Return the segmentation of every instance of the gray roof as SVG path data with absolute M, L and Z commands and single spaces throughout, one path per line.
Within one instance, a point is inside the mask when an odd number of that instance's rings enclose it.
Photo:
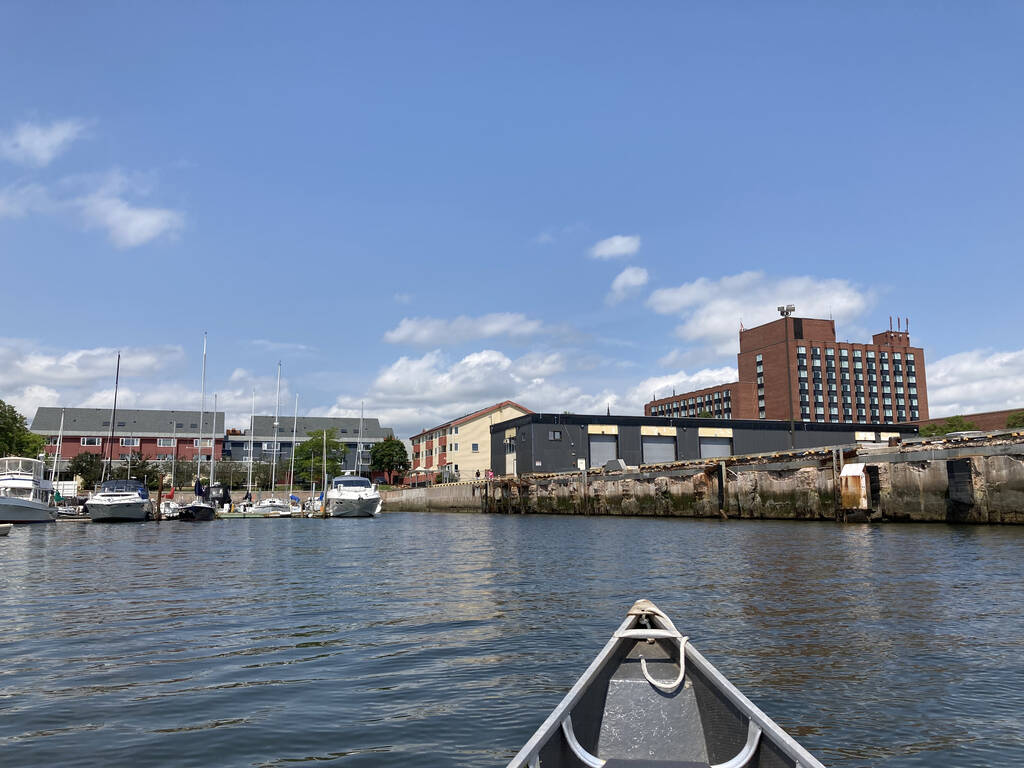
M 115 435 L 128 435 L 142 437 L 199 436 L 199 410 L 152 410 L 118 409 L 116 413 Z M 68 436 L 104 436 L 110 433 L 110 408 L 77 408 L 39 407 L 32 421 L 31 432 L 43 435 L 58 435 L 62 409 L 64 412 L 64 434 Z M 204 413 L 202 424 L 202 436 L 209 436 L 212 428 L 217 437 L 224 437 L 224 411 L 217 411 L 215 420 L 210 412 Z
M 308 432 L 334 428 L 341 442 L 355 442 L 358 437 L 370 441 L 382 440 L 394 436 L 392 428 L 380 427 L 378 419 L 367 417 L 363 419 L 363 431 L 361 436 L 357 435 L 360 419 L 354 418 L 298 417 L 296 432 L 298 441 L 305 440 Z M 274 435 L 273 416 L 264 416 L 256 415 L 253 421 L 253 438 L 260 440 L 272 440 Z M 278 438 L 290 441 L 293 427 L 293 417 L 281 415 L 279 419 Z

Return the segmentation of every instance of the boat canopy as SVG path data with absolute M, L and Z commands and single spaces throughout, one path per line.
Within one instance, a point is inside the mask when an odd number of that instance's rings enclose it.
M 115 492 L 133 492 L 138 494 L 141 498 L 145 499 L 149 498 L 148 490 L 140 481 L 133 479 L 114 479 L 103 482 L 100 486 L 100 492 L 106 493 Z
M 19 457 L 7 457 L 0 459 L 0 475 L 9 475 L 14 474 L 31 476 L 41 478 L 43 474 L 44 465 L 42 461 L 35 459 Z
M 333 479 L 332 483 L 332 487 L 336 488 L 340 487 L 353 488 L 368 488 L 373 486 L 368 479 L 358 476 L 341 476 Z

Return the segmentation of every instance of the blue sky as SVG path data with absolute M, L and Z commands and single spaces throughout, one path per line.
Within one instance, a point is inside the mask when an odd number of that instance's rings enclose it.
M 3 262 L 0 395 L 31 415 L 37 405 L 109 404 L 114 348 L 125 351 L 124 403 L 141 407 L 198 407 L 202 331 L 210 331 L 209 392 L 218 391 L 232 418 L 245 420 L 253 385 L 261 412 L 272 408 L 276 361 L 284 361 L 284 412 L 298 391 L 301 413 L 355 414 L 361 402 L 404 435 L 490 402 L 511 397 L 536 410 L 638 412 L 650 394 L 726 381 L 734 368 L 737 327 L 771 319 L 776 305 L 792 301 L 801 315 L 836 317 L 841 338 L 860 339 L 887 326 L 891 314 L 911 317 L 912 339 L 925 347 L 933 414 L 1024 406 L 1021 288 L 1024 235 L 1024 51 L 1019 44 L 1024 8 L 1018 4 L 583 4 L 394 3 L 5 5 L 0 10 L 0 256 Z

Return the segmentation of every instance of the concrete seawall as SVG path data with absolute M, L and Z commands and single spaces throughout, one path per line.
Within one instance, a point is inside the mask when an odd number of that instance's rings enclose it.
M 833 448 L 646 466 L 611 472 L 601 470 L 549 475 L 532 475 L 384 493 L 385 509 L 458 510 L 479 512 L 630 515 L 764 519 L 849 520 L 1024 524 L 1024 432 L 997 432 L 974 438 L 917 440 L 898 445 L 860 444 Z M 860 508 L 844 508 L 840 477 L 843 465 L 861 463 L 867 488 Z

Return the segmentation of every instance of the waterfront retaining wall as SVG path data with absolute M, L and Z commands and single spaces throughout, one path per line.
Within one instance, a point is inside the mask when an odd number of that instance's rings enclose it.
M 922 440 L 891 446 L 865 444 L 813 450 L 629 468 L 623 471 L 596 471 L 500 478 L 495 480 L 389 492 L 384 495 L 386 508 L 524 513 L 628 515 L 757 519 L 848 520 L 1024 524 L 1024 432 L 991 434 L 981 438 Z M 869 510 L 843 510 L 839 491 L 839 474 L 844 463 L 863 463 L 872 482 Z

